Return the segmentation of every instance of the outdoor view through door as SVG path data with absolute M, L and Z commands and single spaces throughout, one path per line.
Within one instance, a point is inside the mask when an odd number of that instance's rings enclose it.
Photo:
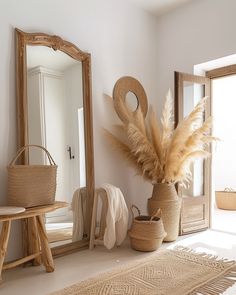
M 212 168 L 213 176 L 213 187 L 212 210 L 212 227 L 213 229 L 227 232 L 236 233 L 236 209 L 236 183 L 236 155 L 235 151 L 236 143 L 236 119 L 235 115 L 236 103 L 236 74 L 217 78 L 211 80 L 212 90 L 212 112 L 214 119 L 214 125 L 213 134 L 221 139 L 217 146 L 213 151 L 213 164 Z

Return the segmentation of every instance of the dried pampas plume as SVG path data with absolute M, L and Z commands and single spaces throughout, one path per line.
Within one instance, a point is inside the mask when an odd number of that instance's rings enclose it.
M 119 131 L 120 137 L 116 136 L 107 130 L 104 130 L 106 137 L 112 146 L 122 154 L 132 167 L 136 169 L 137 173 L 153 183 L 187 183 L 191 178 L 191 163 L 198 158 L 205 158 L 209 156 L 209 152 L 206 149 L 207 145 L 218 138 L 210 136 L 210 132 L 212 125 L 212 120 L 210 117 L 203 123 L 203 116 L 207 97 L 202 98 L 190 114 L 179 123 L 175 130 L 174 128 L 173 101 L 170 89 L 166 96 L 166 100 L 164 105 L 161 119 L 161 123 L 159 123 L 152 107 L 150 108 L 148 120 L 146 122 L 140 107 L 137 111 L 129 113 L 129 121 L 115 128 Z

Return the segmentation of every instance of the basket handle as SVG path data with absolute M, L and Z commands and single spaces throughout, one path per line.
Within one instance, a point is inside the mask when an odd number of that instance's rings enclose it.
M 133 208 L 135 208 L 137 210 L 139 217 L 141 214 L 140 209 L 136 206 L 133 204 L 132 206 L 131 204 L 130 210 L 132 215 L 132 219 L 133 221 L 135 217 L 134 216 Z
M 56 164 L 49 152 L 43 147 L 39 145 L 26 145 L 22 147 L 18 150 L 18 151 L 16 155 L 10 163 L 9 166 L 10 166 L 14 165 L 16 161 L 19 157 L 25 150 L 30 148 L 31 147 L 37 147 L 43 149 L 47 155 L 50 163 L 50 165 L 56 165 Z
M 230 187 L 227 187 L 223 190 L 226 192 L 234 192 L 234 189 Z
M 150 221 L 153 221 L 154 218 L 157 217 L 161 218 L 162 214 L 162 211 L 159 207 L 156 212 L 154 212 L 156 213 L 151 216 Z

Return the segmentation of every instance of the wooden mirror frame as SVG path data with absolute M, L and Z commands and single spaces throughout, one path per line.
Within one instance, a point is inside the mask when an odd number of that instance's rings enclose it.
M 16 28 L 15 30 L 16 42 L 16 85 L 17 107 L 18 131 L 18 148 L 19 148 L 29 143 L 28 132 L 27 94 L 27 71 L 26 67 L 27 63 L 26 48 L 27 45 L 36 46 L 46 46 L 51 48 L 56 51 L 59 50 L 77 60 L 82 62 L 83 96 L 84 115 L 85 137 L 85 151 L 86 173 L 87 206 L 87 225 L 89 230 L 91 225 L 94 190 L 94 162 L 93 139 L 92 105 L 91 88 L 91 55 L 82 51 L 73 44 L 59 37 L 42 33 L 26 33 Z M 52 248 L 52 254 L 55 256 L 60 256 L 66 253 L 70 253 L 83 248 L 88 248 L 89 244 L 89 237 L 85 240 L 79 241 Z M 24 221 L 24 232 L 23 247 L 25 254 L 29 255 L 33 247 L 38 247 L 28 243 L 32 243 L 31 238 L 35 229 L 33 224 L 26 224 Z M 21 163 L 27 163 L 28 161 L 26 153 L 21 159 Z

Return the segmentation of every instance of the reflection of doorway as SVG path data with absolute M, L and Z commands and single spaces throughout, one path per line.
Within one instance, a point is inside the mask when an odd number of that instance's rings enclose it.
M 213 229 L 227 232 L 236 233 L 236 211 L 231 209 L 236 208 L 236 193 L 230 191 L 236 191 L 236 155 L 235 151 L 236 143 L 236 118 L 235 114 L 236 104 L 236 74 L 232 74 L 232 72 L 225 71 L 224 76 L 222 75 L 211 79 L 211 85 L 212 91 L 211 95 L 212 99 L 212 112 L 214 119 L 214 125 L 213 134 L 221 139 L 213 153 L 212 170 L 213 175 L 212 184 L 213 189 L 212 206 L 212 220 L 211 224 Z M 229 210 L 224 210 L 223 208 L 227 209 Z

